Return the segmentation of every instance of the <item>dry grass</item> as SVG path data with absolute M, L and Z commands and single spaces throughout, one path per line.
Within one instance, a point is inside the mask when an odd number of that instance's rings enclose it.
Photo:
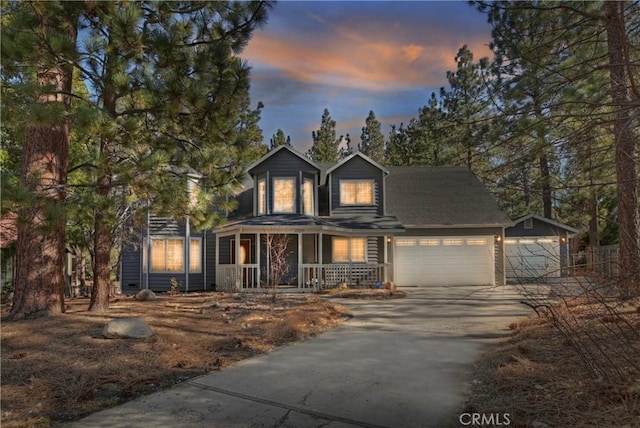
M 88 313 L 88 299 L 72 299 L 67 302 L 67 313 L 61 316 L 2 323 L 2 341 L 2 414 L 2 427 L 44 427 L 75 419 L 87 414 L 170 386 L 195 376 L 230 365 L 243 359 L 270 351 L 275 347 L 315 335 L 345 321 L 350 315 L 343 306 L 309 295 L 279 296 L 275 304 L 271 304 L 271 296 L 261 295 L 240 296 L 227 293 L 201 293 L 196 295 L 162 296 L 155 301 L 139 302 L 129 297 L 122 297 L 111 303 L 108 313 Z M 122 317 L 140 317 L 151 326 L 156 336 L 145 340 L 111 340 L 102 338 L 102 328 L 107 321 Z
M 609 305 L 582 299 L 567 299 L 563 304 L 555 306 L 540 318 L 534 316 L 511 326 L 514 334 L 510 340 L 495 347 L 476 365 L 471 398 L 467 410 L 482 413 L 510 413 L 513 427 L 640 427 L 640 299 L 616 305 L 614 315 Z

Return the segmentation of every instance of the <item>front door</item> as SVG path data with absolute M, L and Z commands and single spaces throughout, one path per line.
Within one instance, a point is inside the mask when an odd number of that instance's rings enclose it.
M 240 249 L 239 264 L 247 264 L 251 263 L 251 241 L 248 239 L 240 239 Z M 231 239 L 231 264 L 236 264 L 235 243 L 235 239 Z

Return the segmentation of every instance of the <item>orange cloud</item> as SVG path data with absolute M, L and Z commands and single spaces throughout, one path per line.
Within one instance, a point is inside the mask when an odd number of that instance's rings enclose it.
M 355 30 L 347 27 L 334 28 L 330 36 L 322 41 L 310 40 L 302 36 L 293 40 L 281 36 L 263 33 L 251 41 L 245 51 L 245 56 L 255 65 L 262 65 L 281 70 L 286 76 L 310 83 L 317 83 L 381 91 L 419 87 L 436 87 L 446 85 L 446 71 L 455 68 L 454 58 L 459 48 L 465 43 L 469 45 L 473 52 L 477 52 L 476 59 L 488 55 L 488 48 L 479 41 L 456 41 L 447 43 L 419 44 L 415 43 L 405 44 L 391 40 L 375 40 L 371 35 L 364 37 Z M 433 36 L 433 40 L 446 40 L 449 38 Z

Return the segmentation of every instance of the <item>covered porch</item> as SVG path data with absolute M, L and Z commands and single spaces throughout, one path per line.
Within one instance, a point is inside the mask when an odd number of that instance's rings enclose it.
M 284 225 L 270 216 L 262 219 L 262 224 L 253 224 L 257 219 L 229 226 L 216 232 L 215 261 L 216 275 L 215 290 L 236 291 L 263 291 L 310 292 L 339 286 L 356 287 L 368 287 L 381 286 L 392 279 L 391 259 L 392 235 L 398 222 L 390 222 L 391 227 L 380 229 L 359 227 L 355 228 L 341 227 L 318 218 L 305 217 L 298 219 L 298 224 L 291 224 L 295 219 L 287 218 L 288 224 Z M 282 265 L 286 266 L 279 275 L 273 273 Z M 269 222 L 276 224 L 263 224 Z

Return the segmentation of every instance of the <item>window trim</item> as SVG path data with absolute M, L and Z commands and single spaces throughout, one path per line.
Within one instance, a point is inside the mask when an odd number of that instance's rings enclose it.
M 368 254 L 367 247 L 368 241 L 367 237 L 355 237 L 333 236 L 332 239 L 331 253 L 331 257 L 332 263 L 367 263 L 368 259 Z M 335 259 L 335 244 L 336 240 L 346 240 L 348 244 L 348 259 Z M 353 255 L 353 249 L 352 242 L 355 240 L 362 240 L 364 243 L 364 258 L 361 260 L 353 260 L 352 253 Z
M 273 184 L 272 188 L 273 210 L 273 214 L 293 214 L 297 213 L 296 207 L 297 205 L 297 200 L 296 183 L 297 181 L 295 176 L 283 176 L 281 177 L 273 177 L 272 180 Z M 276 181 L 280 180 L 285 181 L 293 181 L 293 192 L 292 211 L 281 211 L 277 209 L 276 204 Z
M 340 206 L 375 206 L 375 179 L 340 179 L 338 184 L 339 188 L 339 200 Z M 364 203 L 358 201 L 357 183 L 367 183 L 371 184 L 371 202 Z M 355 200 L 354 202 L 343 201 L 343 196 L 346 192 L 343 192 L 343 184 L 347 184 L 349 183 L 353 183 L 357 186 L 354 194 Z

